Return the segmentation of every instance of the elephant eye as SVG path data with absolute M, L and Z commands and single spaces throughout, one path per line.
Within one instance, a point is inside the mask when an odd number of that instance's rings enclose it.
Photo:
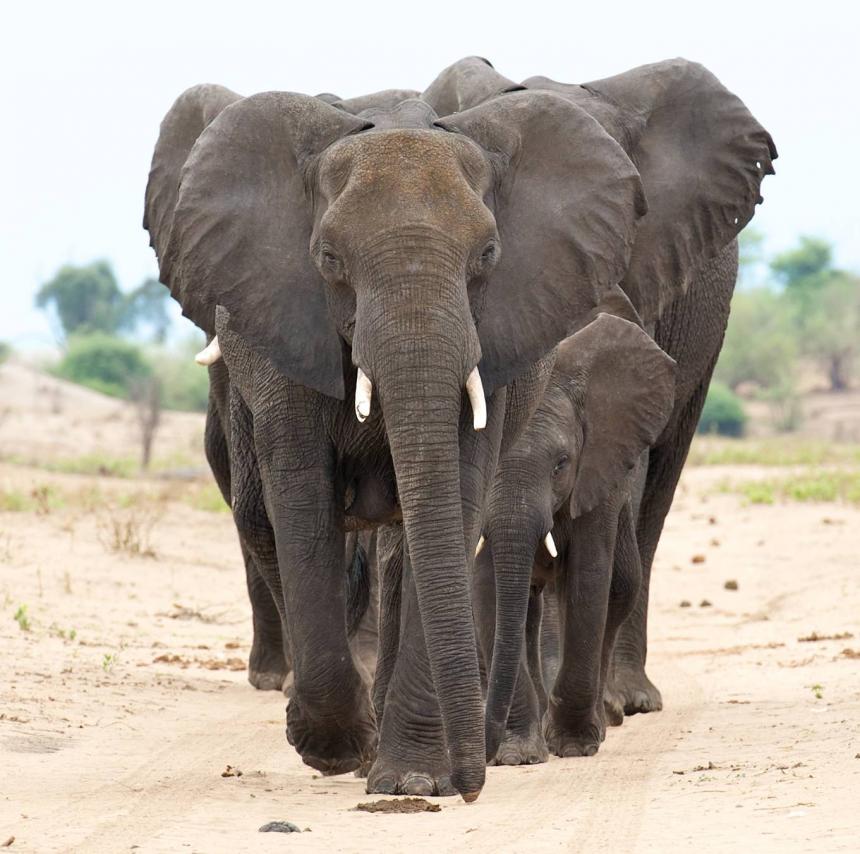
M 565 454 L 560 457 L 555 466 L 553 470 L 553 476 L 556 477 L 568 466 L 569 462 L 569 456 Z
M 323 263 L 328 266 L 334 266 L 338 264 L 338 259 L 336 255 L 327 249 L 323 249 L 320 253 L 320 257 Z
M 494 240 L 486 246 L 481 255 L 481 263 L 484 265 L 492 264 L 496 260 L 497 250 L 497 245 Z

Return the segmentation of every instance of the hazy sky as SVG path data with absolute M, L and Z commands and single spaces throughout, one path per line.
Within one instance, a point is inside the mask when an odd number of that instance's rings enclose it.
M 860 140 L 860 15 L 854 2 L 654 2 L 526 2 L 486 4 L 463 0 L 426 3 L 388 2 L 221 2 L 83 2 L 8 4 L 4 9 L 0 61 L 6 94 L 0 129 L 0 257 L 3 280 L 0 302 L 0 338 L 26 348 L 52 344 L 49 323 L 33 306 L 34 290 L 61 265 L 105 257 L 113 263 L 123 288 L 131 288 L 157 269 L 141 223 L 143 194 L 151 153 L 162 116 L 182 89 L 199 82 L 219 82 L 245 95 L 272 88 L 315 94 L 326 90 L 346 97 L 390 87 L 424 88 L 445 65 L 470 53 L 488 57 L 500 72 L 517 81 L 539 73 L 567 82 L 591 81 L 641 64 L 680 55 L 704 63 L 743 100 L 774 137 L 780 153 L 776 176 L 766 179 L 754 225 L 766 233 L 768 252 L 783 249 L 805 232 L 833 240 L 838 264 L 860 270 L 857 157 Z

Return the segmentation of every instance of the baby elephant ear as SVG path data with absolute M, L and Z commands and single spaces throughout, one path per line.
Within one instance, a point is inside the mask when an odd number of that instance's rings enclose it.
M 560 345 L 555 374 L 585 387 L 584 399 L 576 402 L 582 413 L 583 440 L 570 507 L 572 519 L 588 512 L 620 486 L 643 452 L 655 442 L 665 427 L 674 407 L 676 364 L 638 325 L 608 314 L 600 314 L 597 319 Z
M 583 322 L 600 303 L 605 293 L 624 277 L 635 236 L 637 222 L 647 209 L 637 169 L 615 140 L 582 108 L 549 92 L 517 92 L 441 120 L 438 125 L 467 135 L 486 151 L 498 178 L 486 201 L 495 214 L 502 254 L 486 285 L 477 325 L 483 355 L 480 370 L 487 393 L 518 376 Z
M 439 116 L 445 116 L 468 109 L 500 94 L 521 90 L 525 88 L 497 72 L 489 61 L 481 57 L 471 56 L 460 60 L 443 70 L 423 93 L 420 98 L 429 103 Z
M 315 155 L 340 138 L 372 125 L 316 98 L 285 92 L 267 92 L 241 100 L 226 108 L 202 133 L 185 163 L 168 246 L 161 260 L 161 274 L 188 317 L 204 330 L 213 331 L 216 305 L 225 307 L 229 314 L 231 327 L 246 339 L 249 346 L 291 379 L 334 397 L 343 398 L 342 345 L 328 312 L 323 281 L 313 264 L 309 248 L 312 225 L 312 207 L 305 183 Z
M 154 151 L 146 189 L 143 227 L 150 233 L 150 243 L 160 260 L 164 257 L 173 221 L 174 210 L 179 190 L 180 172 L 196 141 L 205 128 L 228 106 L 242 97 L 221 85 L 201 84 L 186 90 L 174 103 L 161 123 L 159 135 Z

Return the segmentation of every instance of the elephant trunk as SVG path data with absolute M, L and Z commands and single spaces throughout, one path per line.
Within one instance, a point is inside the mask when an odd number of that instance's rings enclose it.
M 524 500 L 520 495 L 515 501 L 508 498 L 507 488 L 513 485 L 503 478 L 505 494 L 494 498 L 491 503 L 486 531 L 487 545 L 491 550 L 495 576 L 496 603 L 495 630 L 486 706 L 485 749 L 488 763 L 494 758 L 503 738 L 511 705 L 524 644 L 530 587 L 535 556 L 552 524 L 540 510 L 542 502 Z M 493 507 L 502 507 L 497 513 Z
M 466 304 L 459 312 L 457 281 L 418 281 L 412 276 L 408 282 L 386 290 L 376 304 L 364 305 L 357 319 L 353 357 L 369 378 L 383 414 L 395 469 L 409 557 L 411 562 L 432 676 L 439 702 L 450 761 L 452 784 L 468 802 L 476 799 L 484 784 L 482 697 L 465 550 L 460 473 L 459 436 L 462 404 L 468 407 L 464 391 L 467 379 L 478 360 L 477 336 Z M 426 309 L 428 293 L 438 292 L 439 298 Z

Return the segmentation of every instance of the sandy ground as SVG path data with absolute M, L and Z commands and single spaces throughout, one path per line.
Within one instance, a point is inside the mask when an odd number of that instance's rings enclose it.
M 83 477 L 0 463 L 0 490 L 28 497 L 29 509 L 0 514 L 0 845 L 14 835 L 10 851 L 138 852 L 351 851 L 668 851 L 857 851 L 860 838 L 860 509 L 844 505 L 804 504 L 746 507 L 736 496 L 712 492 L 723 477 L 756 477 L 756 469 L 694 468 L 686 472 L 659 551 L 653 587 L 651 674 L 664 691 L 665 710 L 613 728 L 598 756 L 520 768 L 490 768 L 484 793 L 475 805 L 440 798 L 441 813 L 377 815 L 353 811 L 356 804 L 373 799 L 354 776 L 323 779 L 303 765 L 284 739 L 284 698 L 253 690 L 244 679 L 251 628 L 240 557 L 229 514 L 192 509 L 193 484 Z M 289 835 L 257 832 L 261 824 L 286 819 L 311 832 Z M 22 630 L 12 616 L 26 603 L 30 630 Z M 833 640 L 799 641 L 812 633 L 854 635 Z M 228 765 L 241 769 L 243 776 L 221 776 Z

